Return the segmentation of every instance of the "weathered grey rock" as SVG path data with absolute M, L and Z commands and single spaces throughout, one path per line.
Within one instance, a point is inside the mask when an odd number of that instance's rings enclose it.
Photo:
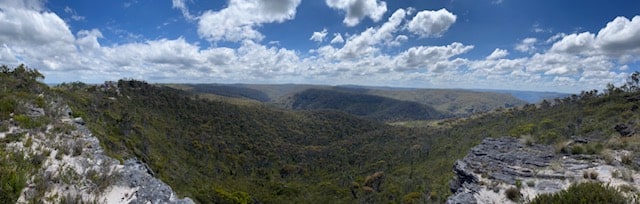
M 470 154 L 466 156 L 463 160 L 456 162 L 455 172 L 459 175 L 459 172 L 474 172 L 489 176 L 500 181 L 511 184 L 515 183 L 514 177 L 530 177 L 534 175 L 532 168 L 548 167 L 555 156 L 554 151 L 551 147 L 539 145 L 533 145 L 525 147 L 518 139 L 512 138 L 487 138 L 480 144 L 472 149 Z M 458 168 L 468 168 L 463 171 Z M 463 177 L 468 177 L 468 175 L 463 175 Z
M 540 145 L 533 145 L 527 146 L 520 143 L 518 139 L 512 138 L 486 138 L 478 145 L 471 149 L 470 153 L 463 159 L 456 161 L 454 166 L 455 178 L 449 183 L 453 194 L 446 203 L 477 203 L 475 196 L 481 188 L 480 183 L 480 179 L 477 175 L 481 175 L 487 179 L 511 185 L 515 184 L 517 180 L 537 176 L 533 169 L 546 168 L 556 157 L 552 147 Z M 541 188 L 548 189 L 546 188 L 555 189 L 553 184 L 542 184 Z M 555 177 L 559 175 L 549 175 L 548 177 Z
M 560 155 L 556 154 L 553 147 L 544 145 L 526 145 L 514 138 L 486 138 L 478 145 L 472 148 L 467 156 L 456 162 L 453 169 L 456 176 L 450 182 L 450 189 L 454 194 L 448 199 L 447 203 L 499 203 L 510 202 L 505 194 L 507 189 L 517 187 L 525 200 L 532 199 L 541 194 L 554 193 L 567 188 L 572 184 L 586 180 L 602 182 L 608 185 L 619 186 L 626 185 L 638 188 L 638 184 L 614 175 L 614 172 L 625 172 L 630 171 L 623 165 L 619 165 L 622 155 L 626 155 L 630 152 L 626 150 L 613 151 L 614 161 L 605 161 L 601 155 Z M 569 145 L 579 143 L 590 143 L 589 139 L 578 138 L 565 144 Z M 583 176 L 592 172 L 596 173 L 596 178 Z M 634 160 L 634 162 L 640 164 L 640 160 Z M 633 176 L 637 176 L 637 173 L 632 172 Z
M 100 142 L 85 125 L 85 121 L 81 118 L 72 118 L 72 113 L 68 106 L 59 102 L 49 103 L 48 111 L 55 122 L 44 129 L 27 133 L 33 140 L 32 146 L 37 148 L 22 148 L 30 155 L 41 155 L 44 151 L 56 153 L 45 158 L 41 168 L 36 172 L 48 181 L 47 187 L 43 190 L 52 195 L 58 195 L 81 200 L 81 202 L 114 203 L 194 203 L 190 198 L 179 199 L 175 192 L 166 184 L 153 176 L 153 171 L 145 164 L 135 159 L 129 159 L 123 165 L 117 160 L 106 155 L 101 147 Z M 29 179 L 26 186 L 17 203 L 26 203 L 31 200 L 44 200 L 39 193 L 42 189 L 37 190 L 34 180 Z M 55 128 L 56 123 L 62 123 L 72 126 L 69 130 L 59 131 Z M 44 110 L 31 107 L 32 116 L 44 114 Z M 61 202 L 60 198 L 54 198 L 52 203 Z M 65 177 L 69 179 L 61 179 L 61 175 L 74 175 Z
M 478 202 L 477 201 L 474 196 L 474 192 L 472 191 L 468 188 L 460 188 L 460 191 L 449 197 L 446 203 L 449 204 L 475 204 Z
M 194 203 L 191 199 L 187 198 L 181 199 L 177 199 L 175 194 L 168 185 L 148 174 L 148 167 L 143 163 L 135 159 L 129 159 L 125 161 L 123 170 L 120 178 L 117 182 L 116 185 L 128 186 L 133 188 L 137 187 L 138 189 L 135 193 L 136 198 L 128 202 L 134 204 L 159 203 L 172 203 L 183 204 Z
M 29 111 L 27 114 L 28 116 L 33 117 L 40 117 L 45 115 L 45 112 L 43 108 L 32 106 L 34 105 L 28 105 Z
M 74 118 L 73 121 L 75 123 L 81 125 L 85 125 L 85 121 L 80 117 L 76 117 L 78 118 Z
M 634 130 L 632 128 L 625 124 L 617 124 L 614 128 L 621 136 L 626 137 L 630 136 L 634 134 Z

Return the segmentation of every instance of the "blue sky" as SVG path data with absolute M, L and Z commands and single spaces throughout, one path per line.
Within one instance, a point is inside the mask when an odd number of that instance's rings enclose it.
M 499 0 L 407 0 L 397 1 L 363 0 L 236 0 L 221 1 L 175 0 L 77 1 L 0 0 L 0 63 L 11 65 L 23 63 L 44 73 L 48 83 L 79 81 L 93 83 L 124 78 L 133 78 L 162 83 L 266 83 L 347 84 L 433 88 L 504 89 L 570 92 L 592 89 L 603 89 L 607 83 L 622 84 L 630 72 L 640 70 L 640 1 L 619 0 L 609 1 L 571 1 L 543 0 L 533 1 Z

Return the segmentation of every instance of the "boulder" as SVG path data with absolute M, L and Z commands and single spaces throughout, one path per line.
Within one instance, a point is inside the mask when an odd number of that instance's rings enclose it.
M 73 121 L 75 123 L 79 125 L 85 125 L 85 121 L 80 117 L 76 117 L 78 118 L 74 118 Z
M 618 132 L 621 136 L 626 137 L 632 136 L 634 132 L 632 128 L 625 124 L 624 124 L 620 123 L 622 124 L 617 124 L 614 128 L 616 132 Z

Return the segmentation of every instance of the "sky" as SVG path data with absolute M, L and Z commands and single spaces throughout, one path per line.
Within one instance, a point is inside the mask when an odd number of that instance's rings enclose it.
M 399 87 L 526 90 L 576 93 L 583 90 L 604 89 L 607 83 L 622 85 L 630 73 L 640 70 L 640 1 L 634 0 L 419 0 L 383 1 L 379 0 L 159 0 L 92 1 L 76 0 L 0 0 L 0 64 L 12 66 L 24 64 L 45 74 L 45 83 L 75 82 L 96 83 L 124 78 L 143 80 L 154 83 L 238 83 L 358 85 Z

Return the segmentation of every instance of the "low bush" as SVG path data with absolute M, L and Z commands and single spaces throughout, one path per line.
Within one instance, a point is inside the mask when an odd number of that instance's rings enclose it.
M 505 194 L 508 199 L 512 201 L 518 201 L 522 198 L 522 194 L 521 194 L 520 190 L 514 187 L 511 187 L 505 191 Z
M 627 203 L 628 200 L 624 196 L 619 190 L 613 187 L 596 182 L 585 182 L 578 184 L 574 184 L 567 189 L 561 191 L 553 194 L 542 194 L 532 200 L 530 204 L 566 203 L 603 203 L 618 204 Z

